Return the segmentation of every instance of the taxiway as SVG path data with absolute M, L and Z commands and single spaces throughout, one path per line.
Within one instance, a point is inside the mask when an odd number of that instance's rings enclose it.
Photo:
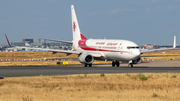
M 0 76 L 9 77 L 13 77 L 32 76 L 39 76 L 43 75 L 44 76 L 61 75 L 65 75 L 82 74 L 88 74 L 107 73 L 146 73 L 151 72 L 155 73 L 166 72 L 180 72 L 180 62 L 178 61 L 155 61 L 153 62 L 142 63 L 140 64 L 134 65 L 134 67 L 132 68 L 127 67 L 127 64 L 121 64 L 121 66 L 119 67 L 111 67 L 111 65 L 93 65 L 93 67 L 83 67 L 83 65 L 64 65 L 46 66 L 24 66 L 18 67 L 14 66 L 10 67 L 0 67 Z

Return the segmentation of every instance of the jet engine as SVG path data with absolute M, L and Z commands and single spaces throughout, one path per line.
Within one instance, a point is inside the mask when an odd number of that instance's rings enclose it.
M 81 54 L 78 59 L 79 59 L 80 62 L 86 64 L 92 64 L 94 60 L 94 57 L 92 55 L 88 54 Z
M 137 64 L 141 63 L 141 58 L 140 56 L 137 60 L 133 60 L 133 64 Z

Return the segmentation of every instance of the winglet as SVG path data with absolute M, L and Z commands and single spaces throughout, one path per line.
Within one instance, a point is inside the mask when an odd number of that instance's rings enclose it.
M 6 33 L 5 36 L 8 43 L 8 45 L 12 47 L 8 39 Z
M 173 48 L 176 48 L 176 36 L 174 36 L 174 41 Z

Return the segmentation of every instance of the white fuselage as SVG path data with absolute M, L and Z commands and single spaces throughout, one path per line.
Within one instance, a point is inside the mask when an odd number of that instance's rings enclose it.
M 125 40 L 116 40 L 100 39 L 81 39 L 83 40 L 73 41 L 73 47 L 76 51 L 85 52 L 97 53 L 102 55 L 104 59 L 116 60 L 123 61 L 137 60 L 140 56 L 140 51 L 138 45 L 131 41 Z

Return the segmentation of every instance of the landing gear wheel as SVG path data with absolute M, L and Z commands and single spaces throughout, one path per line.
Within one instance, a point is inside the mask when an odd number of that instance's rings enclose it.
M 132 68 L 133 66 L 133 64 L 128 64 L 128 67 Z
M 89 64 L 89 67 L 92 67 L 92 64 Z
M 115 67 L 116 64 L 113 60 L 112 63 L 112 67 Z
M 120 65 L 119 61 L 116 61 L 116 66 L 119 67 Z
M 87 64 L 84 64 L 84 67 L 87 67 Z

